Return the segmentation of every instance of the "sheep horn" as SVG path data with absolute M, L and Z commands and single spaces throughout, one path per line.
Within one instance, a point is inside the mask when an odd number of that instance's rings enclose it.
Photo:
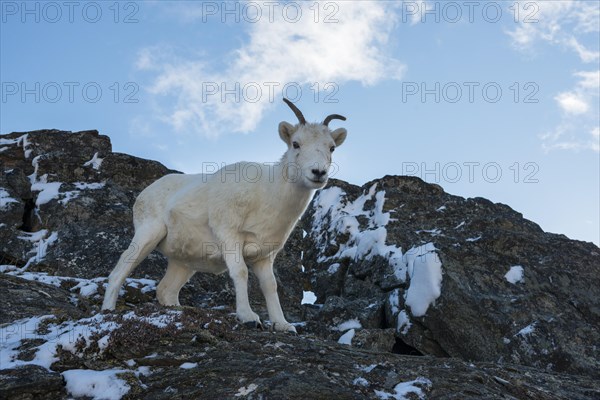
M 304 125 L 307 123 L 306 122 L 305 118 L 300 110 L 290 101 L 286 98 L 283 98 L 283 100 L 292 110 L 298 119 L 300 123 L 300 124 Z
M 322 124 L 326 126 L 328 126 L 329 122 L 334 119 L 337 119 L 345 121 L 346 119 L 347 118 L 338 114 L 333 114 L 326 117 Z

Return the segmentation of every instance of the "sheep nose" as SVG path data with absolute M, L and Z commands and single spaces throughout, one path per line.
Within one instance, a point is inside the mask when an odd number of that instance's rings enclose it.
M 311 171 L 315 177 L 320 179 L 321 178 L 326 175 L 327 171 L 325 170 L 316 169 L 312 169 Z

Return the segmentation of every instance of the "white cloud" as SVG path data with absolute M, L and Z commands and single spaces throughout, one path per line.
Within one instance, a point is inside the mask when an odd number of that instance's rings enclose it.
M 600 70 L 595 71 L 580 71 L 572 74 L 580 79 L 571 90 L 561 93 L 554 98 L 563 112 L 559 125 L 552 130 L 541 135 L 542 145 L 545 150 L 557 149 L 562 150 L 590 150 L 600 152 L 600 116 L 598 112 L 600 108 L 599 98 L 600 88 Z
M 560 124 L 552 130 L 541 135 L 544 149 L 549 150 L 553 149 L 572 150 L 590 150 L 600 152 L 600 118 L 598 114 L 600 107 L 600 70 L 593 71 L 580 71 L 572 74 L 579 79 L 571 90 L 559 94 L 554 98 L 563 112 Z
M 577 72 L 573 75 L 582 78 L 578 83 L 578 86 L 585 89 L 590 89 L 597 93 L 600 89 L 600 69 L 595 71 L 583 71 Z
M 507 32 L 511 38 L 515 47 L 524 51 L 532 51 L 534 44 L 541 41 L 571 49 L 579 56 L 580 60 L 586 63 L 597 62 L 600 58 L 600 51 L 588 48 L 581 43 L 587 38 L 592 38 L 591 43 L 597 47 L 597 34 L 600 30 L 598 22 L 600 18 L 600 3 L 593 1 L 563 0 L 561 1 L 553 1 L 518 3 L 511 3 L 510 7 L 517 5 L 521 7 L 517 27 Z
M 596 61 L 600 59 L 600 52 L 590 50 L 581 44 L 579 42 L 575 37 L 571 37 L 565 42 L 567 46 L 576 51 L 582 61 L 586 63 L 590 63 Z
M 334 16 L 336 23 L 324 23 L 324 3 L 320 5 L 322 12 L 319 22 L 315 22 L 315 13 L 309 9 L 314 3 L 299 3 L 303 8 L 302 16 L 295 24 L 285 19 L 281 13 L 274 13 L 272 20 L 264 15 L 258 22 L 247 25 L 248 38 L 243 45 L 231 52 L 231 61 L 222 69 L 211 63 L 208 57 L 177 57 L 171 51 L 155 48 L 144 49 L 139 53 L 136 65 L 143 70 L 153 71 L 157 75 L 148 89 L 155 97 L 172 96 L 174 107 L 159 117 L 179 131 L 186 131 L 214 137 L 225 131 L 248 132 L 255 128 L 272 102 L 280 99 L 282 94 L 287 94 L 293 101 L 296 94 L 295 88 L 302 87 L 304 101 L 313 100 L 315 86 L 308 86 L 317 83 L 319 90 L 331 93 L 343 83 L 353 81 L 369 86 L 387 79 L 400 79 L 405 68 L 401 62 L 388 55 L 390 36 L 396 22 L 395 5 L 385 2 L 371 2 L 353 1 L 332 3 L 339 7 Z M 202 17 L 195 7 L 186 17 Z M 283 91 L 285 84 L 292 84 L 287 92 Z
M 563 92 L 556 96 L 555 99 L 559 104 L 563 111 L 569 114 L 583 114 L 587 112 L 590 108 L 588 104 L 583 97 L 579 94 L 575 92 Z
M 564 0 L 539 2 L 514 3 L 522 7 L 529 7 L 526 14 L 534 19 L 526 20 L 522 11 L 516 28 L 508 32 L 515 47 L 528 52 L 534 51 L 537 43 L 545 43 L 572 51 L 582 64 L 598 63 L 600 56 L 598 37 L 600 30 L 600 2 L 588 1 Z M 596 70 L 576 72 L 573 76 L 579 78 L 572 88 L 559 93 L 553 98 L 562 112 L 559 124 L 553 129 L 541 135 L 542 145 L 545 149 L 581 150 L 588 149 L 598 152 L 598 137 L 594 135 L 600 122 L 598 114 L 600 85 L 600 70 Z

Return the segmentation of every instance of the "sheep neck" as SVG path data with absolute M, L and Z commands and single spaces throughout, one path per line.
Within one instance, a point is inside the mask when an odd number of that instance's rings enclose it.
M 284 205 L 289 214 L 297 214 L 298 218 L 303 213 L 315 193 L 315 189 L 307 188 L 302 182 L 300 177 L 293 179 L 288 177 L 295 172 L 290 172 L 290 164 L 287 158 L 287 152 L 274 167 L 274 182 L 279 188 L 277 195 L 272 196 L 273 206 L 280 208 Z

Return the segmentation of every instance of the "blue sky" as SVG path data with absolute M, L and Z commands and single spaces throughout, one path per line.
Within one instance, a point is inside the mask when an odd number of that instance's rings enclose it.
M 598 1 L 398 2 L 211 2 L 174 1 L 142 2 L 24 2 L 2 1 L 0 35 L 1 133 L 49 128 L 72 130 L 96 129 L 112 138 L 113 150 L 157 160 L 169 167 L 190 173 L 239 160 L 276 161 L 286 149 L 276 133 L 280 120 L 295 121 L 293 114 L 280 100 L 284 94 L 296 101 L 309 120 L 319 120 L 331 113 L 344 114 L 349 120 L 330 124 L 348 128 L 348 141 L 335 153 L 336 177 L 359 185 L 387 174 L 410 174 L 441 185 L 447 192 L 466 197 L 480 196 L 509 205 L 547 230 L 582 240 L 600 243 L 599 72 L 599 5 Z

